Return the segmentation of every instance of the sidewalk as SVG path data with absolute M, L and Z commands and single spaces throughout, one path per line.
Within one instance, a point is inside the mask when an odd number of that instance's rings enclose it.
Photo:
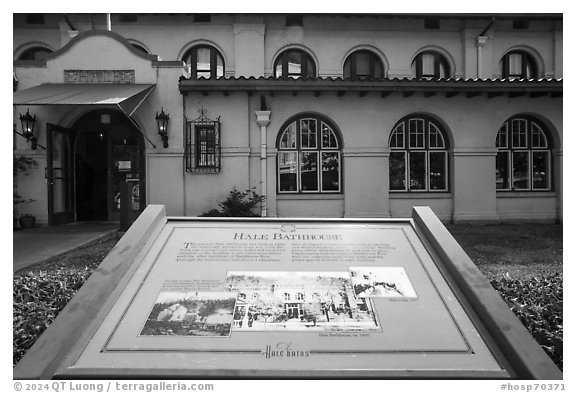
M 119 226 L 118 222 L 97 221 L 93 222 L 77 222 L 64 225 L 13 231 L 13 271 L 15 272 L 29 266 L 48 261 L 55 257 L 78 248 L 109 238 L 116 236 Z

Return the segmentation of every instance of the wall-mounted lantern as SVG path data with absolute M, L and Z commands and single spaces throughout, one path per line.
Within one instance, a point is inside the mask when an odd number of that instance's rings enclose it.
M 21 122 L 22 132 L 22 136 L 28 141 L 32 143 L 31 148 L 32 150 L 36 150 L 37 146 L 37 138 L 34 134 L 34 130 L 35 126 L 37 120 L 35 115 L 31 116 L 28 109 L 25 115 L 19 114 L 19 118 Z
M 156 114 L 156 119 L 158 126 L 158 133 L 161 137 L 163 142 L 163 146 L 164 148 L 168 148 L 168 135 L 167 131 L 168 129 L 169 115 L 164 112 L 162 107 L 161 112 Z

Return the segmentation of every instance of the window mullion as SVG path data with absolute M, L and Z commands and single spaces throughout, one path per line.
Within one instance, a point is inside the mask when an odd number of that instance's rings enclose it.
M 214 48 L 210 48 L 210 76 L 213 78 L 215 78 L 217 74 L 216 68 L 217 69 L 216 51 Z

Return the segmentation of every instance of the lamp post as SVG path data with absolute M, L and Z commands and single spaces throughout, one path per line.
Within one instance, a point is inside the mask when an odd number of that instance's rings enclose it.
M 163 107 L 161 111 L 161 112 L 156 114 L 156 119 L 158 126 L 158 133 L 161 137 L 163 142 L 163 146 L 164 148 L 168 148 L 168 135 L 167 131 L 168 129 L 169 115 L 164 112 Z
M 36 115 L 32 116 L 29 112 L 29 108 L 24 116 L 20 113 L 19 118 L 21 122 L 22 132 L 23 137 L 28 141 L 32 142 L 31 149 L 36 151 L 37 145 L 37 138 L 34 134 L 34 130 L 37 119 L 36 121 Z

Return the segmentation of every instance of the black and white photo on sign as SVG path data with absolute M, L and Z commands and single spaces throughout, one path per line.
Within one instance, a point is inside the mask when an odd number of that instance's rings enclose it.
M 236 299 L 236 295 L 229 292 L 203 292 L 193 291 L 187 292 L 164 291 L 159 293 L 154 305 L 148 316 L 140 335 L 145 336 L 229 336 L 233 318 L 233 313 Z
M 416 298 L 417 295 L 404 268 L 402 267 L 350 267 L 349 269 L 352 282 L 354 289 L 355 296 L 359 298 L 382 297 L 399 297 Z
M 381 331 L 370 299 L 355 298 L 348 272 L 300 271 L 229 271 L 224 289 L 238 293 L 232 330 L 276 331 L 349 332 Z

